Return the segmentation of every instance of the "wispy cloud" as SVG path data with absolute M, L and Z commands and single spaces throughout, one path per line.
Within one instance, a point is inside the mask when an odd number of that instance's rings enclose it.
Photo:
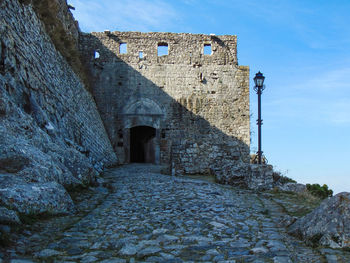
M 340 69 L 332 70 L 328 72 L 324 72 L 318 75 L 303 80 L 303 82 L 291 85 L 285 87 L 285 94 L 269 101 L 265 102 L 267 113 L 272 117 L 278 119 L 282 117 L 303 121 L 316 122 L 323 123 L 329 125 L 348 126 L 350 123 L 350 97 L 349 93 L 350 87 L 347 80 L 350 75 L 350 68 L 342 68 Z
M 182 0 L 180 1 L 187 5 L 193 5 L 198 3 L 198 0 Z
M 119 1 L 107 0 L 103 2 L 90 0 L 68 0 L 77 8 L 74 14 L 79 22 L 83 31 L 101 31 L 108 29 L 112 31 L 116 30 L 127 31 L 133 30 L 142 31 L 162 31 L 170 25 L 179 21 L 180 17 L 175 8 L 165 1 L 157 0 L 153 1 L 139 0 L 127 0 Z
M 350 88 L 349 80 L 350 72 L 350 67 L 340 68 L 331 70 L 324 72 L 319 72 L 313 73 L 316 75 L 311 76 L 307 79 L 305 79 L 298 83 L 290 87 L 291 88 L 297 90 L 302 90 L 312 92 L 323 93 L 327 93 L 331 92 L 335 95 L 342 93 L 341 95 L 347 96 Z
M 350 123 L 350 98 L 346 99 L 342 99 L 331 103 L 330 107 L 327 112 L 328 114 L 328 120 L 329 120 L 333 123 L 339 125 L 349 125 Z
M 330 100 L 318 98 L 292 97 L 294 98 L 286 98 L 265 103 L 265 112 L 268 119 L 275 120 L 287 119 L 291 121 L 297 121 L 301 123 L 322 123 L 326 125 L 347 126 L 350 124 L 350 99 L 339 99 L 328 101 Z

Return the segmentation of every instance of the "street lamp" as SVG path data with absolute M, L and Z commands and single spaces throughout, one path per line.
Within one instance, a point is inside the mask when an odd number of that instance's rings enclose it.
M 257 154 L 258 158 L 258 164 L 261 164 L 262 162 L 262 152 L 263 154 L 261 147 L 261 126 L 263 123 L 262 124 L 261 113 L 261 96 L 262 92 L 265 88 L 265 86 L 263 85 L 265 77 L 263 75 L 260 71 L 255 75 L 254 79 L 255 85 L 254 90 L 258 95 L 258 117 L 257 121 L 258 129 L 258 150 Z

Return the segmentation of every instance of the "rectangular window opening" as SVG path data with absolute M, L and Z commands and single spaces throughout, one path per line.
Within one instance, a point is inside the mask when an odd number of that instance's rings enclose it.
M 158 56 L 163 56 L 168 55 L 168 44 L 166 43 L 158 43 L 158 48 L 157 53 L 158 51 Z
M 212 49 L 211 44 L 204 44 L 204 55 L 212 55 Z
M 141 59 L 145 58 L 144 57 L 143 51 L 139 51 L 139 58 Z
M 119 49 L 119 53 L 122 54 L 127 54 L 127 43 L 120 43 Z

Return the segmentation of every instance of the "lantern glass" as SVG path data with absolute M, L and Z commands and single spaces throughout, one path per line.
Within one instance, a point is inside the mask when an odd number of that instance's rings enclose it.
M 259 71 L 254 78 L 255 85 L 258 87 L 262 87 L 264 82 L 265 76 L 264 78 L 263 74 Z

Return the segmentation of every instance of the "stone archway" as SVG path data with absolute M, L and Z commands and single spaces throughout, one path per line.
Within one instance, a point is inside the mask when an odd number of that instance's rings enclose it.
M 165 114 L 163 109 L 158 104 L 152 100 L 147 98 L 140 98 L 129 103 L 124 107 L 122 116 L 123 124 L 123 130 L 126 138 L 124 147 L 125 163 L 136 162 L 142 162 L 160 164 L 160 131 Z
M 130 129 L 130 162 L 135 163 L 155 163 L 155 158 L 156 146 L 155 142 L 156 134 L 156 129 L 152 127 L 146 126 L 137 126 Z

